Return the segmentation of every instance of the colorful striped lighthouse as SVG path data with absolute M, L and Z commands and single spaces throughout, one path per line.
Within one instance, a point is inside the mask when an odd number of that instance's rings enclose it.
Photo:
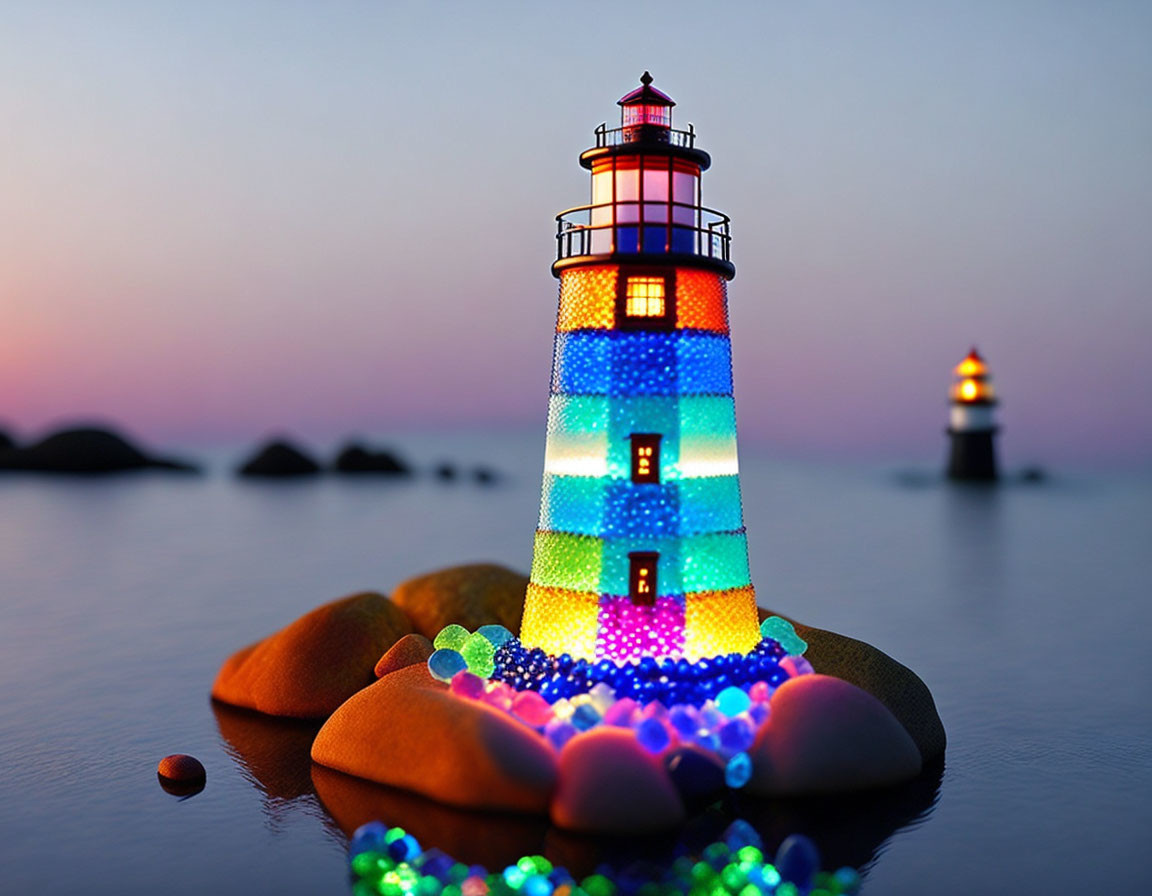
M 622 98 L 620 127 L 596 129 L 596 144 L 579 157 L 591 176 L 591 203 L 557 215 L 557 258 L 551 269 L 559 281 L 559 307 L 555 337 L 542 501 L 521 631 L 523 645 L 557 655 L 628 662 L 647 657 L 697 659 L 752 650 L 760 640 L 754 591 L 750 577 L 739 485 L 726 285 L 736 272 L 729 258 L 729 218 L 701 205 L 700 174 L 710 166 L 710 156 L 695 145 L 695 131 L 672 129 L 672 100 L 654 87 L 646 71 L 639 87 Z
M 947 431 L 950 441 L 947 475 L 950 479 L 961 480 L 992 481 L 998 478 L 994 439 L 998 429 L 995 419 L 996 396 L 986 364 L 974 346 L 970 352 L 956 367 L 950 395 L 950 424 Z

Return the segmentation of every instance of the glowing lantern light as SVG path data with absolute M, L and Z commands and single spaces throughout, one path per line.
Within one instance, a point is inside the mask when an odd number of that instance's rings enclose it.
M 998 429 L 994 414 L 997 399 L 986 364 L 974 347 L 970 352 L 955 368 L 953 384 L 950 391 L 951 404 L 950 425 L 947 431 L 950 437 L 950 448 L 947 472 L 949 478 L 961 480 L 996 480 L 997 472 L 994 437 Z
M 738 478 L 726 285 L 736 272 L 729 259 L 729 218 L 700 205 L 700 174 L 710 166 L 710 155 L 695 147 L 695 132 L 672 130 L 672 100 L 653 87 L 646 71 L 641 86 L 621 99 L 621 127 L 596 129 L 596 146 L 581 154 L 581 165 L 591 172 L 591 204 L 558 215 L 556 274 L 560 290 L 541 509 L 521 634 L 523 646 L 581 659 L 626 662 L 648 657 L 693 659 L 751 651 L 760 641 L 754 591 L 750 580 Z

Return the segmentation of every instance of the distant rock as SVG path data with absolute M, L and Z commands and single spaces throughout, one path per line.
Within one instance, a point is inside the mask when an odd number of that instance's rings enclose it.
M 1048 474 L 1042 467 L 1036 466 L 1030 466 L 1021 470 L 1019 474 L 1020 481 L 1024 483 L 1033 484 L 1045 482 L 1048 478 Z
M 197 469 L 194 465 L 181 461 L 149 456 L 118 433 L 106 428 L 83 427 L 60 430 L 31 445 L 23 447 L 0 447 L 0 469 L 60 473 L 95 474 L 154 468 L 189 472 Z
M 385 651 L 413 629 L 405 614 L 382 594 L 366 592 L 331 602 L 313 610 L 280 631 L 235 653 L 223 663 L 212 689 L 214 699 L 271 715 L 299 718 L 326 718 L 345 700 L 377 679 L 373 670 Z
M 437 465 L 434 469 L 434 475 L 438 478 L 444 481 L 451 481 L 457 478 L 458 472 L 454 465 L 444 462 Z
M 480 484 L 485 485 L 495 484 L 500 478 L 498 472 L 486 467 L 477 467 L 473 469 L 471 474 L 474 481 Z
M 261 447 L 256 453 L 238 468 L 238 475 L 248 477 L 266 477 L 270 478 L 307 476 L 315 475 L 321 472 L 320 465 L 296 446 L 284 440 L 274 440 Z
M 445 626 L 454 623 L 473 631 L 486 624 L 500 624 L 514 633 L 519 632 L 528 578 L 522 574 L 496 564 L 475 564 L 449 568 L 407 580 L 393 589 L 392 600 L 408 614 L 417 632 L 433 640 Z
M 0 454 L 16 447 L 13 439 L 4 430 L 0 430 Z
M 398 457 L 387 450 L 373 450 L 355 442 L 346 445 L 338 454 L 333 465 L 333 472 L 344 474 L 379 474 L 403 476 L 411 475 L 411 469 Z

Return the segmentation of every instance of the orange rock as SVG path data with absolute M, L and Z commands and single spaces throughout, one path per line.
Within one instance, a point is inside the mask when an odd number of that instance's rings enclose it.
M 749 754 L 753 762 L 753 775 L 747 790 L 758 795 L 775 796 L 856 791 L 895 784 L 914 778 L 921 770 L 920 752 L 908 732 L 878 699 L 848 682 L 826 675 L 814 674 L 788 680 L 772 695 L 770 721 L 760 732 Z
M 374 674 L 378 678 L 407 667 L 421 663 L 425 663 L 434 651 L 433 643 L 427 638 L 419 634 L 408 634 L 401 638 L 381 656 L 375 667 Z
M 504 567 L 492 564 L 474 564 L 449 568 L 407 580 L 393 590 L 392 600 L 407 613 L 419 633 L 432 639 L 447 625 L 455 623 L 473 631 L 485 624 L 499 624 L 518 634 L 528 581 L 527 577 Z
M 536 812 L 545 811 L 556 782 L 555 752 L 538 734 L 499 711 L 481 703 L 456 697 L 430 676 L 425 665 L 416 664 L 387 675 L 351 697 L 335 711 L 316 736 L 312 749 L 312 759 L 321 765 L 371 781 L 416 792 L 450 805 L 468 808 Z
M 278 632 L 237 652 L 223 663 L 211 691 L 216 700 L 272 715 L 302 718 L 326 718 L 352 694 L 374 681 L 373 665 L 398 639 L 412 632 L 412 625 L 404 613 L 383 595 L 367 592 L 336 600 L 315 609 Z
M 605 833 L 643 834 L 668 829 L 681 823 L 686 817 L 685 807 L 659 759 L 642 748 L 631 730 L 609 727 L 599 727 L 571 738 L 561 751 L 559 763 L 559 785 L 551 806 L 551 816 L 554 823 L 570 830 Z

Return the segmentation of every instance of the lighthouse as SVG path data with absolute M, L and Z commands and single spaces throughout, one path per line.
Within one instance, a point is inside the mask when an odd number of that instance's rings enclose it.
M 755 595 L 750 576 L 739 486 L 726 283 L 734 277 L 728 216 L 701 205 L 701 175 L 711 164 L 710 156 L 696 145 L 696 131 L 672 128 L 673 100 L 655 87 L 646 71 L 639 86 L 620 99 L 620 125 L 595 129 L 595 145 L 580 154 L 579 163 L 591 173 L 590 203 L 559 214 L 553 274 L 559 279 L 559 305 L 555 337 L 541 506 L 521 631 L 523 646 L 580 659 L 631 663 L 645 658 L 694 660 L 752 650 L 760 641 Z
M 974 346 L 967 356 L 956 366 L 950 394 L 950 424 L 947 430 L 950 440 L 950 447 L 947 474 L 953 480 L 994 481 L 998 477 L 994 440 L 998 427 L 995 421 L 994 412 L 997 400 L 985 362 Z

